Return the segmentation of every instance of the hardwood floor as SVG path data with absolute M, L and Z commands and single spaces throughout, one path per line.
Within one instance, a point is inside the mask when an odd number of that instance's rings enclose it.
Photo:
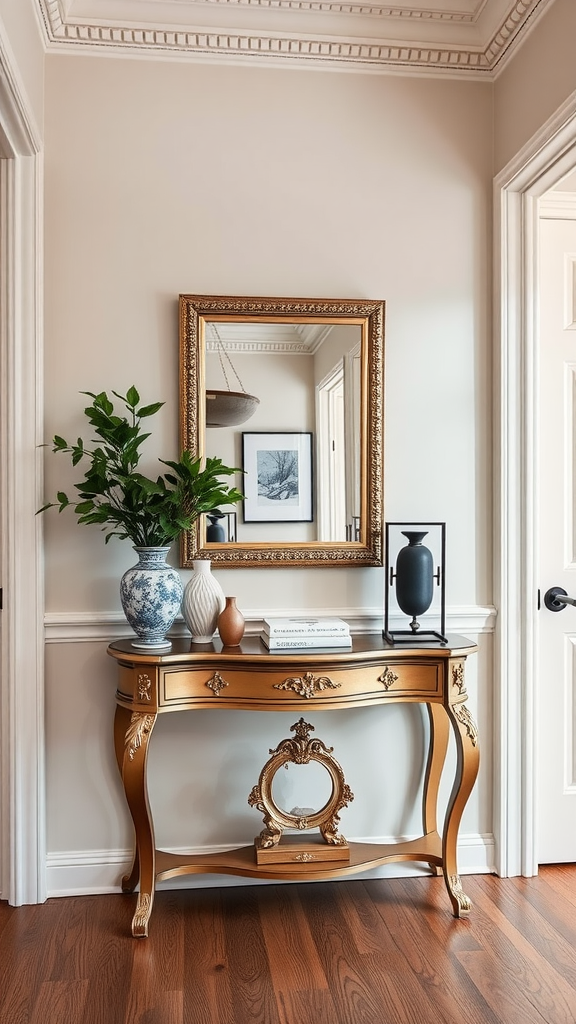
M 545 867 L 537 878 L 498 879 L 492 876 L 465 876 L 464 887 L 475 904 L 469 919 L 453 919 L 442 879 L 434 877 L 158 892 L 147 940 L 133 940 L 129 931 L 136 898 L 122 895 L 53 899 L 41 906 L 14 908 L 0 903 L 0 1024 L 433 1024 L 576 1024 L 576 865 Z

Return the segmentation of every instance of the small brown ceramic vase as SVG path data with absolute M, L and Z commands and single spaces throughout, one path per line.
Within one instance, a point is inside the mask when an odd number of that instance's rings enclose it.
M 218 632 L 224 646 L 237 646 L 240 642 L 243 636 L 245 627 L 245 621 L 244 617 L 236 605 L 236 598 L 229 596 L 225 598 L 225 606 L 218 619 L 217 624 Z

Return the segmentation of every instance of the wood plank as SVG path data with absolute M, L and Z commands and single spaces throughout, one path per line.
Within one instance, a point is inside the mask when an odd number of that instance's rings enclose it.
M 485 950 L 463 951 L 457 955 L 468 975 L 491 1008 L 498 1021 L 502 1024 L 558 1024 L 560 1019 L 552 1015 L 542 1016 L 527 993 L 525 982 L 517 979 L 513 985 L 510 980 L 510 972 L 498 957 Z
M 269 886 L 255 888 L 279 1019 L 284 1024 L 292 1024 L 296 1021 L 310 1020 L 317 1024 L 332 1024 L 336 1018 L 336 1012 L 326 979 L 302 904 L 307 890 L 294 886 Z
M 254 887 L 247 886 L 242 888 L 225 890 L 225 937 L 228 967 L 233 995 L 235 1024 L 280 1024 L 260 918 L 256 891 Z
M 576 1006 L 576 960 L 573 952 L 576 947 L 576 916 L 570 907 L 565 908 L 570 912 L 570 917 L 564 921 L 555 915 L 548 899 L 538 899 L 538 893 L 542 893 L 541 879 L 513 878 L 500 897 L 499 906 L 507 919 L 523 936 L 541 957 L 551 965 L 574 990 L 574 1002 Z
M 42 983 L 30 1020 L 30 1024 L 47 1024 L 47 1022 L 74 1022 L 83 1020 L 87 994 L 89 985 L 88 980 L 71 980 L 47 981 Z
M 380 915 L 392 942 L 405 959 L 406 973 L 418 983 L 418 993 L 415 997 L 423 1008 L 423 1019 L 445 1020 L 459 1024 L 476 1024 L 479 1020 L 496 1024 L 499 1020 L 473 985 L 452 950 L 447 951 L 445 939 L 437 937 L 429 926 L 429 918 L 423 916 L 421 907 L 414 913 L 409 884 L 395 884 L 404 880 L 394 880 L 394 884 L 379 881 L 367 883 L 372 901 Z M 468 919 L 452 920 L 450 926 L 451 932 L 469 932 Z M 433 877 L 428 880 L 418 879 L 422 883 L 429 882 L 428 891 L 441 889 L 436 883 L 444 881 Z M 438 908 L 433 909 L 427 904 L 425 908 L 429 916 L 446 917 Z
M 65 929 L 63 921 L 63 909 L 55 900 L 43 905 L 14 908 L 0 941 L 0 1021 L 5 1024 L 29 1024 L 42 984 L 51 978 L 61 935 Z
M 306 898 L 306 888 L 292 886 L 267 886 L 254 889 L 260 917 L 272 980 L 277 991 L 328 990 L 327 981 L 310 930 L 301 900 Z
M 506 885 L 494 886 L 493 880 L 487 882 L 485 878 L 472 876 L 467 880 L 467 889 L 472 899 L 487 891 L 494 895 L 492 899 L 484 899 L 476 909 L 474 930 L 483 942 L 484 949 L 491 951 L 483 958 L 489 971 L 488 990 L 491 996 L 495 996 L 501 1007 L 505 998 L 500 988 L 507 984 L 509 993 L 513 981 L 516 998 L 510 1001 L 510 1013 L 514 1006 L 521 1005 L 528 1019 L 540 1020 L 539 1014 L 547 1023 L 554 1020 L 555 1024 L 574 1024 L 574 1007 L 576 1003 L 576 993 L 558 970 L 547 963 L 533 947 L 520 929 L 510 922 L 500 904 L 505 905 L 507 894 L 511 890 L 510 880 L 506 880 Z M 464 964 L 472 963 L 473 954 L 463 953 L 459 957 Z
M 554 931 L 563 937 L 569 943 L 576 947 L 576 915 L 573 905 L 566 901 L 563 894 L 551 883 L 550 875 L 542 872 L 535 878 L 519 878 L 514 880 L 520 892 L 520 896 L 531 904 L 552 927 Z M 573 883 L 576 887 L 576 876 Z
M 338 907 L 337 887 L 312 884 L 307 887 L 305 906 L 314 939 L 321 958 L 338 1015 L 338 1021 L 346 1024 L 350 1021 L 389 1022 L 396 1024 L 414 1024 L 423 1018 L 418 1012 L 414 998 L 416 991 L 411 978 L 405 973 L 403 959 L 390 944 L 384 948 L 380 959 L 359 953 L 344 916 Z M 381 932 L 378 937 L 384 942 L 385 937 Z M 401 976 L 403 984 L 396 984 Z
M 576 865 L 570 864 L 561 864 L 552 866 L 543 866 L 539 869 L 541 877 L 547 881 L 550 886 L 554 888 L 560 898 L 576 909 Z
M 226 939 L 226 922 L 221 889 L 216 888 L 182 892 L 177 895 L 183 897 L 184 941 L 184 1019 L 187 1024 L 234 1024 L 234 996 L 229 967 Z

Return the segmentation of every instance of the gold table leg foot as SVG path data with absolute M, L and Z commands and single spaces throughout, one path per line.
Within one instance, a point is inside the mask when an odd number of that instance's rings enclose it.
M 148 924 L 152 909 L 152 896 L 148 893 L 139 893 L 136 910 L 132 922 L 132 935 L 137 938 L 148 937 Z
M 472 907 L 472 903 L 469 897 L 464 893 L 459 875 L 446 876 L 446 884 L 452 904 L 455 917 L 459 918 L 468 916 Z

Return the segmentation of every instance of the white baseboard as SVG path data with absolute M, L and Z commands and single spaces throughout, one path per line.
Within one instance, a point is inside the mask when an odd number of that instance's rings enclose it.
M 120 879 L 131 867 L 131 852 L 127 850 L 93 850 L 48 853 L 46 867 L 47 891 L 49 897 L 104 894 L 121 892 Z M 468 834 L 460 837 L 458 844 L 459 871 L 462 875 L 469 874 L 494 873 L 494 839 L 492 835 Z M 189 875 L 159 883 L 158 889 L 204 888 L 264 884 L 271 884 L 267 881 L 228 875 Z M 427 866 L 412 862 L 401 862 L 386 865 L 351 876 L 344 876 L 349 880 L 356 878 L 375 878 L 417 876 L 430 874 Z M 169 851 L 180 854 L 206 854 L 225 851 L 233 847 L 227 846 L 207 847 L 192 849 L 174 849 Z M 357 837 L 356 841 L 380 843 L 389 843 L 417 838 L 416 836 L 400 837 Z

